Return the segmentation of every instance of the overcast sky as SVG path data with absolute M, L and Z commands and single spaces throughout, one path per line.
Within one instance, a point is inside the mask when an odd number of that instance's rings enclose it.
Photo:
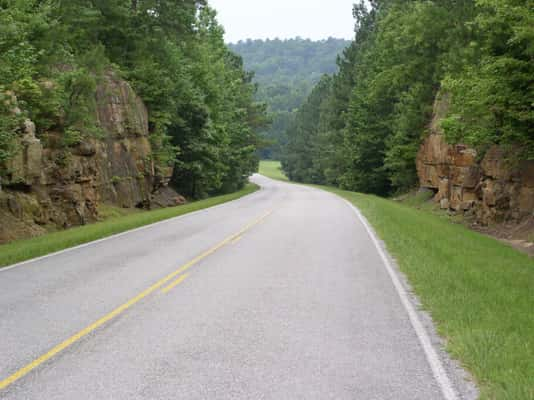
M 236 42 L 241 39 L 276 38 L 290 38 L 298 36 L 316 40 L 330 37 L 352 39 L 354 23 L 352 16 L 352 5 L 355 0 L 209 0 L 209 4 L 218 11 L 218 20 L 226 29 L 226 42 Z

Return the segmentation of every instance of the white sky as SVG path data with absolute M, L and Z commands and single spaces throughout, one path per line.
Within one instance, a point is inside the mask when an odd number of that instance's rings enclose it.
M 330 37 L 352 39 L 354 34 L 354 21 L 352 17 L 352 6 L 355 0 L 208 0 L 209 4 L 218 11 L 218 20 L 224 27 L 226 31 L 225 41 L 230 42 L 236 42 L 241 39 L 292 38 L 298 36 L 318 40 Z

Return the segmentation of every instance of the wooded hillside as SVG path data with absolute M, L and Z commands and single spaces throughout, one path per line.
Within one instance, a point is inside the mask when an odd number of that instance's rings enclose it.
M 295 121 L 288 131 L 289 143 L 284 147 L 283 166 L 289 177 L 297 181 L 332 184 L 347 189 L 384 195 L 413 188 L 417 184 L 416 156 L 430 125 L 435 100 L 440 92 L 448 99 L 446 111 L 437 128 L 443 130 L 445 139 L 452 144 L 460 143 L 473 149 L 479 161 L 493 145 L 498 145 L 504 154 L 512 154 L 503 161 L 517 162 L 534 158 L 534 8 L 531 0 L 466 0 L 420 1 L 375 0 L 359 3 L 355 8 L 357 37 L 344 52 L 339 62 L 340 72 L 321 80 L 298 113 Z M 503 193 L 503 201 L 511 195 Z
M 232 50 L 243 57 L 245 69 L 254 72 L 254 82 L 259 83 L 257 99 L 267 104 L 273 122 L 270 128 L 261 134 L 268 140 L 277 142 L 262 151 L 262 157 L 267 158 L 279 158 L 279 144 L 284 142 L 283 134 L 294 116 L 294 112 L 299 108 L 323 74 L 332 74 L 337 71 L 336 58 L 350 42 L 342 39 L 331 38 L 320 41 L 312 41 L 308 39 L 297 38 L 285 40 L 248 40 L 229 45 Z
M 196 198 L 215 193 L 232 191 L 242 186 L 251 172 L 257 169 L 256 148 L 258 141 L 254 131 L 265 123 L 264 109 L 254 101 L 255 87 L 240 58 L 229 50 L 223 40 L 223 30 L 216 20 L 214 11 L 202 0 L 129 0 L 97 1 L 0 0 L 0 176 L 5 186 L 11 185 L 9 161 L 22 151 L 21 138 L 26 125 L 35 123 L 37 140 L 45 139 L 52 132 L 55 136 L 54 146 L 64 150 L 64 166 L 68 166 L 69 151 L 85 141 L 105 137 L 96 114 L 96 91 L 105 76 L 112 74 L 126 80 L 148 108 L 149 135 L 152 148 L 151 158 L 157 169 L 173 168 L 172 185 L 182 194 Z M 53 144 L 46 140 L 45 147 Z

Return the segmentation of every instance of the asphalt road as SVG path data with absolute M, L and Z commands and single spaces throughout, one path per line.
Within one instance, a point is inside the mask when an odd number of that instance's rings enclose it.
M 327 399 L 433 400 L 445 397 L 413 325 L 379 253 L 363 224 L 343 200 L 319 190 L 276 182 L 255 175 L 263 190 L 237 201 L 12 268 L 0 272 L 0 378 L 4 383 L 0 399 Z

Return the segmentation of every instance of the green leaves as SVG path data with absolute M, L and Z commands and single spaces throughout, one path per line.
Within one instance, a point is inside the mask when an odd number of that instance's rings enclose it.
M 14 113 L 14 110 L 18 105 L 12 92 L 10 92 L 0 85 L 0 179 L 5 171 L 4 167 L 4 163 L 17 153 L 18 148 L 16 140 L 17 131 L 22 124 L 22 116 Z
M 314 41 L 307 39 L 296 38 L 283 40 L 248 40 L 229 45 L 232 50 L 243 56 L 246 68 L 254 72 L 254 79 L 259 85 L 256 98 L 267 105 L 273 123 L 260 134 L 266 141 L 264 148 L 260 150 L 261 157 L 279 159 L 281 146 L 285 144 L 285 133 L 293 116 L 293 112 L 301 106 L 314 87 L 325 73 L 331 74 L 336 71 L 336 58 L 349 41 L 331 38 L 320 41 Z
M 156 170 L 168 172 L 169 167 L 174 168 L 174 183 L 185 196 L 199 197 L 218 192 L 232 191 L 243 186 L 247 176 L 257 169 L 255 150 L 259 142 L 252 130 L 266 124 L 265 107 L 254 103 L 255 87 L 249 74 L 244 71 L 241 59 L 230 52 L 223 42 L 223 28 L 217 23 L 215 11 L 206 6 L 206 1 L 150 0 L 0 0 L 0 96 L 16 95 L 15 102 L 23 111 L 18 119 L 12 111 L 13 105 L 7 100 L 0 105 L 0 163 L 12 156 L 21 118 L 28 116 L 36 123 L 38 135 L 53 129 L 62 134 L 61 145 L 74 146 L 86 137 L 100 134 L 96 113 L 95 93 L 100 78 L 111 70 L 129 80 L 148 108 L 150 137 Z
M 329 98 L 332 85 L 332 78 L 327 75 L 324 75 L 307 100 L 302 106 L 297 113 L 294 121 L 290 127 L 290 133 L 287 144 L 284 150 L 283 167 L 288 177 L 293 180 L 302 182 L 319 183 L 324 181 L 323 173 L 319 162 L 322 158 L 322 144 L 319 139 L 319 127 L 326 111 L 326 105 L 325 101 Z
M 448 140 L 452 142 L 464 142 L 481 150 L 488 148 L 492 144 L 515 145 L 522 149 L 521 158 L 534 158 L 534 64 L 532 60 L 534 44 L 534 10 L 528 1 L 507 1 L 478 0 L 479 11 L 474 22 L 478 35 L 477 45 L 479 49 L 459 71 L 449 73 L 443 83 L 444 89 L 452 94 L 452 101 L 449 116 L 442 124 Z
M 348 189 L 385 195 L 409 189 L 417 183 L 415 158 L 432 116 L 432 105 L 439 90 L 451 96 L 450 112 L 442 123 L 447 139 L 452 143 L 462 142 L 477 148 L 481 153 L 492 144 L 521 147 L 518 158 L 534 158 L 534 28 L 534 9 L 530 0 L 477 0 L 413 1 L 385 0 L 373 2 L 372 9 L 362 2 L 355 7 L 357 37 L 339 60 L 340 70 L 334 77 L 329 98 L 323 101 L 328 112 L 314 110 L 319 119 L 306 114 L 306 104 L 297 115 L 297 123 L 288 130 L 289 142 L 285 149 L 284 169 L 292 178 L 308 182 L 336 184 Z M 307 121 L 303 129 L 299 120 Z M 313 93 L 308 102 L 313 102 Z

